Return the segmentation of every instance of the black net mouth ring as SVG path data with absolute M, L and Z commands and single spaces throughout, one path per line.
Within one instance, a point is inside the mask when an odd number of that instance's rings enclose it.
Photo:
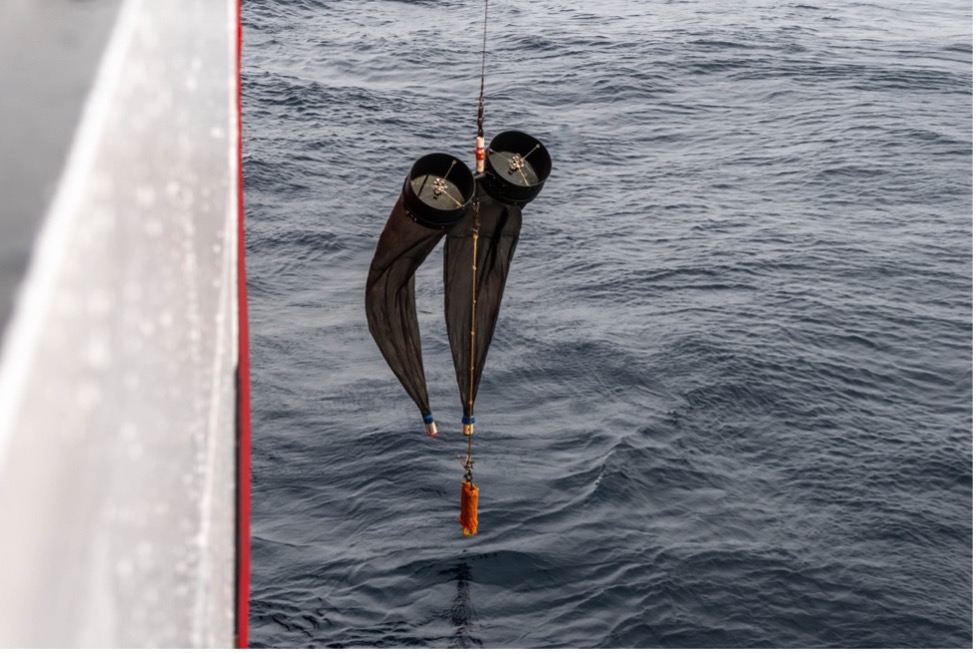
M 552 163 L 549 153 L 540 141 L 528 134 L 517 131 L 508 131 L 498 134 L 491 142 L 488 149 L 487 163 L 483 186 L 493 198 L 504 203 L 522 206 L 534 199 L 541 190 L 551 171 Z
M 432 153 L 419 158 L 413 165 L 405 182 L 402 193 L 407 210 L 413 220 L 429 228 L 444 229 L 450 227 L 463 217 L 474 198 L 475 182 L 470 170 L 456 157 L 442 153 Z

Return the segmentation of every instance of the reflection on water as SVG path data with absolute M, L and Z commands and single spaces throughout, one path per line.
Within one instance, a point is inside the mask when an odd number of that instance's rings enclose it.
M 455 577 L 457 583 L 455 596 L 452 602 L 450 613 L 450 620 L 455 629 L 452 639 L 453 645 L 460 648 L 477 647 L 482 647 L 483 643 L 479 638 L 475 637 L 470 633 L 477 627 L 477 614 L 472 604 L 469 584 L 472 580 L 471 566 L 463 561 L 449 570 Z

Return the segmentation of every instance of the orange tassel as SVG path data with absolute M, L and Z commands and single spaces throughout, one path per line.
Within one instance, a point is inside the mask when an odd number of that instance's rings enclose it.
M 477 514 L 479 490 L 472 482 L 468 481 L 462 481 L 461 510 L 459 521 L 462 527 L 464 536 L 472 536 L 477 533 L 478 523 L 478 518 Z

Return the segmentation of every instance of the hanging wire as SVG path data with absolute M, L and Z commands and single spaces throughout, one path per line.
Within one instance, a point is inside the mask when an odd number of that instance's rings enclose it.
M 487 51 L 488 6 L 488 0 L 485 0 L 484 7 L 483 32 L 482 60 L 481 64 L 480 87 L 477 121 L 477 137 L 484 137 L 483 122 L 484 124 L 484 100 L 485 78 L 485 70 Z
M 476 333 L 475 325 L 477 294 L 477 258 L 479 227 L 479 203 L 476 197 L 473 207 L 472 247 L 473 251 L 472 262 L 472 284 L 471 307 L 469 384 L 468 397 L 468 417 L 473 417 L 475 355 Z
M 469 380 L 468 403 L 464 431 L 468 438 L 465 464 L 465 481 L 472 482 L 472 454 L 474 423 L 474 388 L 476 345 L 476 330 L 475 326 L 477 293 L 477 259 L 479 227 L 479 202 L 476 195 L 473 206 L 472 249 L 472 289 L 471 306 Z M 489 0 L 485 0 L 484 4 L 482 53 L 477 121 L 477 140 L 478 146 L 477 161 L 484 161 L 483 139 L 484 135 L 484 109 L 485 71 L 487 55 L 488 9 Z
M 471 422 L 465 424 L 465 430 L 468 437 L 467 453 L 465 465 L 466 473 L 466 480 L 471 480 L 472 457 L 471 459 L 474 425 L 473 421 L 474 387 L 476 344 L 476 330 L 475 326 L 477 295 L 477 259 L 479 226 L 479 203 L 477 197 L 473 204 L 472 247 L 473 251 L 472 262 L 472 286 L 471 307 L 469 383 L 467 416 Z

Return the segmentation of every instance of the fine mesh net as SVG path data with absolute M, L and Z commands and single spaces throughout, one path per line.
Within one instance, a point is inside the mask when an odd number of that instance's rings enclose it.
M 370 267 L 366 288 L 366 312 L 369 329 L 384 358 L 424 416 L 431 412 L 423 365 L 415 302 L 414 273 L 444 235 L 444 231 L 423 226 L 413 221 L 407 213 L 402 196 L 392 211 L 381 235 Z
M 474 211 L 470 208 L 461 220 L 448 230 L 444 248 L 444 278 L 446 326 L 455 367 L 463 411 L 466 417 L 471 417 L 480 379 L 496 324 L 511 261 L 518 241 L 522 220 L 521 208 L 494 200 L 486 193 L 480 182 L 477 194 L 479 205 L 479 234 L 477 249 L 474 361 L 472 359 L 472 276 Z M 469 369 L 473 361 L 474 371 L 470 379 Z

